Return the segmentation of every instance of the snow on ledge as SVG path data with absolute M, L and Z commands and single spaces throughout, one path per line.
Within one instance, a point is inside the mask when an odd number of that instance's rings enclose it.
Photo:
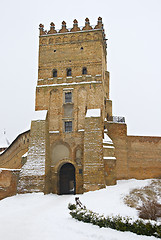
M 110 137 L 105 133 L 104 132 L 104 136 L 103 143 L 112 144 L 113 144 L 113 143 Z
M 22 158 L 23 158 L 27 157 L 28 153 L 28 150 L 23 156 L 22 154 Z
M 111 157 L 113 156 L 109 157 L 103 157 L 103 159 L 108 160 L 112 160 L 110 159 L 116 160 L 116 157 Z
M 32 119 L 33 121 L 40 120 L 45 120 L 46 119 L 47 111 L 48 110 L 42 110 L 38 111 L 35 111 L 34 115 Z
M 86 115 L 86 117 L 100 117 L 101 115 L 101 110 L 99 109 L 88 109 Z
M 13 171 L 20 171 L 22 169 L 14 169 L 4 168 L 0 168 L 0 172 L 4 171 L 2 170 Z
M 6 151 L 4 150 L 0 152 L 0 155 L 4 152 Z
M 84 129 L 79 129 L 78 132 L 84 132 Z
M 59 131 L 49 131 L 50 134 L 54 134 L 59 133 Z
M 103 148 L 109 148 L 114 149 L 116 147 L 112 146 L 107 146 L 103 145 Z
M 61 86 L 70 86 L 75 85 L 79 85 L 83 84 L 81 85 L 88 84 L 99 84 L 103 82 L 101 81 L 91 81 L 85 82 L 86 81 L 82 82 L 78 82 L 66 83 L 57 84 L 59 83 L 54 84 L 40 85 L 37 86 L 37 88 L 51 87 L 54 86 L 56 87 Z M 56 78 L 59 79 L 63 79 L 61 78 Z

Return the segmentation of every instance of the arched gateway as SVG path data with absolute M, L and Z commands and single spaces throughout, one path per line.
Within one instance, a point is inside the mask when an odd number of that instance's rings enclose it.
M 59 193 L 62 194 L 75 194 L 76 190 L 75 173 L 75 167 L 70 163 L 66 163 L 60 168 L 59 177 Z

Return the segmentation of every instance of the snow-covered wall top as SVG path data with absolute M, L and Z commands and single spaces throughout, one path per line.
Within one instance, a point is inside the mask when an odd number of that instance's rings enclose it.
M 101 110 L 99 109 L 88 109 L 86 115 L 86 117 L 100 117 L 101 115 Z
M 47 111 L 48 110 L 42 110 L 40 111 L 35 111 L 34 115 L 32 119 L 33 120 L 45 120 L 46 119 Z
M 113 143 L 110 137 L 105 133 L 104 132 L 104 136 L 103 143 L 113 144 Z

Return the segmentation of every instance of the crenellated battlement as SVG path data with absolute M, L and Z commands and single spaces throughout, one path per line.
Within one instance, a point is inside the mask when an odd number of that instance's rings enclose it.
M 84 76 L 87 75 L 96 76 L 94 75 L 102 74 L 102 71 L 106 70 L 106 66 L 107 62 L 106 58 L 107 50 L 106 52 L 107 45 L 102 21 L 102 17 L 98 17 L 97 25 L 91 26 L 88 18 L 85 19 L 85 25 L 82 27 L 78 26 L 78 21 L 75 19 L 73 22 L 73 28 L 68 29 L 64 20 L 62 23 L 62 27 L 60 30 L 56 30 L 53 21 L 50 25 L 50 30 L 48 31 L 44 30 L 44 26 L 40 23 L 39 49 L 39 60 L 38 79 L 42 79 L 41 84 L 48 84 L 48 82 L 55 82 L 54 83 L 65 81 L 65 82 L 74 81 L 69 78 L 65 79 L 66 77 L 70 76 L 74 77 L 82 75 Z M 54 77 L 54 80 L 48 80 L 46 79 Z M 76 78 L 76 83 L 78 80 Z M 67 72 L 70 71 L 70 73 Z M 58 80 L 55 79 L 58 78 Z
M 78 22 L 75 18 L 73 22 L 73 27 L 71 28 L 67 28 L 66 23 L 64 20 L 62 23 L 62 28 L 57 30 L 55 29 L 55 25 L 52 21 L 50 24 L 50 29 L 49 31 L 45 30 L 44 29 L 44 25 L 42 24 L 39 25 L 40 35 L 41 36 L 54 34 L 67 33 L 72 32 L 85 31 L 89 31 L 99 29 L 103 31 L 104 37 L 105 38 L 104 30 L 103 26 L 102 19 L 103 18 L 99 17 L 97 23 L 97 25 L 90 25 L 90 23 L 89 18 L 86 18 L 85 21 L 85 26 L 80 27 L 78 26 Z

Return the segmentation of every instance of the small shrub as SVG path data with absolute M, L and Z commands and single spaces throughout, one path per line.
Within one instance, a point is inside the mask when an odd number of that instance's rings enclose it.
M 76 209 L 76 205 L 74 204 L 69 203 L 68 205 L 68 209 L 71 210 L 75 210 Z
M 143 205 L 137 208 L 137 209 L 139 212 L 139 217 L 143 219 L 149 219 L 154 220 L 156 221 L 158 217 L 160 212 L 160 208 L 159 205 L 161 204 L 156 203 L 158 202 L 154 200 L 152 201 L 147 201 L 141 204 Z
M 84 207 L 85 208 L 80 208 L 77 206 L 73 204 L 69 204 L 68 207 L 69 209 L 72 208 L 71 212 L 70 210 L 70 215 L 74 218 L 80 221 L 87 223 L 91 223 L 100 227 L 101 228 L 103 227 L 115 229 L 121 231 L 129 231 L 135 233 L 139 235 L 154 236 L 158 238 L 161 238 L 161 225 L 152 224 L 151 222 L 144 223 L 143 221 L 139 219 L 135 222 L 131 222 L 132 219 L 127 217 L 122 218 L 121 216 L 111 217 L 104 217 L 102 214 L 100 217 L 100 215 L 89 210 Z
M 128 195 L 124 197 L 124 203 L 128 206 L 137 209 L 141 203 L 144 203 L 148 201 L 152 201 L 156 199 L 160 199 L 161 197 L 161 179 L 154 179 L 156 180 L 152 180 L 150 184 L 146 186 L 145 187 L 132 189 Z

